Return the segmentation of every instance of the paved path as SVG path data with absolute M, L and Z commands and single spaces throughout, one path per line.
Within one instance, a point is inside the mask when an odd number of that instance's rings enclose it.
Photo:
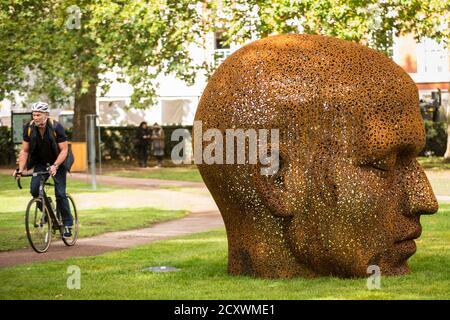
M 438 195 L 436 197 L 439 203 L 440 202 L 450 202 L 450 196 Z
M 128 178 L 112 176 L 101 175 L 97 175 L 96 180 L 98 184 L 116 185 L 121 186 L 125 188 L 128 187 L 147 189 L 164 188 L 170 187 L 189 188 L 205 188 L 204 182 L 190 182 L 184 181 L 166 180 L 154 179 L 132 178 Z M 69 175 L 69 179 L 73 179 L 86 182 L 91 184 L 91 176 L 84 173 L 73 173 Z
M 99 195 L 94 193 L 80 193 L 75 196 L 79 209 L 83 209 L 103 207 L 126 208 L 143 207 L 153 207 L 171 210 L 188 210 L 192 213 L 183 218 L 166 222 L 158 223 L 151 227 L 135 230 L 108 233 L 89 238 L 79 239 L 77 245 L 73 247 L 67 247 L 60 241 L 54 241 L 46 254 L 38 254 L 30 249 L 24 249 L 0 253 L 0 267 L 13 266 L 19 264 L 56 259 L 61 260 L 69 257 L 98 255 L 106 252 L 128 248 L 139 245 L 176 236 L 180 236 L 224 227 L 222 219 L 212 198 L 203 183 L 176 181 L 169 181 L 154 179 L 127 178 L 107 176 L 97 176 L 97 182 L 112 185 L 119 185 L 132 190 L 116 190 Z M 82 181 L 88 181 L 89 177 L 84 174 L 75 173 L 69 178 Z M 450 195 L 437 195 L 438 201 L 450 201 Z M 0 169 L 0 173 L 10 174 L 11 170 Z M 170 190 L 171 186 L 178 190 Z
M 62 260 L 70 257 L 89 256 L 98 255 L 106 252 L 129 248 L 138 245 L 147 244 L 155 241 L 224 227 L 223 221 L 213 199 L 203 183 L 195 183 L 179 181 L 170 181 L 151 179 L 126 178 L 105 176 L 97 176 L 97 182 L 112 185 L 118 185 L 129 188 L 124 190 L 116 190 L 99 194 L 93 193 L 79 193 L 74 195 L 79 210 L 103 207 L 124 208 L 151 207 L 170 210 L 187 210 L 191 213 L 183 218 L 155 224 L 147 228 L 125 231 L 108 233 L 89 238 L 80 238 L 74 247 L 66 247 L 61 240 L 54 240 L 47 253 L 37 254 L 30 248 L 4 252 L 0 252 L 0 267 L 7 267 L 27 263 L 52 260 Z M 83 174 L 72 174 L 71 179 L 86 180 L 87 176 Z M 175 190 L 158 188 L 175 187 L 180 189 Z
M 200 212 L 218 210 L 216 204 L 206 189 L 195 192 L 191 189 L 183 189 L 178 191 L 161 189 L 145 190 L 127 190 L 116 190 L 99 194 L 97 193 L 77 193 L 73 195 L 78 209 L 83 210 L 101 208 L 137 208 L 150 207 L 168 210 L 187 210 L 191 212 Z
M 135 230 L 108 233 L 93 237 L 79 239 L 76 245 L 72 247 L 65 246 L 61 240 L 54 240 L 46 253 L 42 254 L 37 254 L 31 249 L 24 249 L 7 252 L 0 252 L 0 267 L 7 267 L 21 264 L 52 260 L 63 260 L 71 257 L 88 256 L 93 256 L 112 251 L 129 248 L 134 246 L 146 244 L 159 240 L 167 239 L 172 237 L 185 235 L 224 227 L 222 219 L 220 215 L 216 210 L 209 212 L 199 212 L 190 214 L 184 218 L 156 224 L 151 227 Z

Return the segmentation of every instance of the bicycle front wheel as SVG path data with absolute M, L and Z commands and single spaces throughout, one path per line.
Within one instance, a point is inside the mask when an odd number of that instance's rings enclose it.
M 52 236 L 51 235 L 51 219 L 49 215 L 47 207 L 42 202 L 41 198 L 35 198 L 29 201 L 26 211 L 25 218 L 25 224 L 27 237 L 29 242 L 31 246 L 36 252 L 41 253 L 46 252 L 50 245 Z
M 67 195 L 68 200 L 71 216 L 72 214 L 73 225 L 71 231 L 72 235 L 69 237 L 62 237 L 63 242 L 68 246 L 72 246 L 76 243 L 78 235 L 78 227 L 79 229 L 78 217 L 76 208 L 75 203 L 72 197 L 68 194 Z

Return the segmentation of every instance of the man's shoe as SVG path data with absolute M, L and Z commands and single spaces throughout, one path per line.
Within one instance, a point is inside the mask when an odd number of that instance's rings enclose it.
M 70 238 L 72 236 L 71 227 L 67 227 L 67 225 L 64 229 L 63 237 L 68 238 Z

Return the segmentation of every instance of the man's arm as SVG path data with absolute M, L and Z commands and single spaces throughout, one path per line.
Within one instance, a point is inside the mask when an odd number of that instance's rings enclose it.
M 67 156 L 68 152 L 68 143 L 67 141 L 63 141 L 65 142 L 58 143 L 58 146 L 60 151 L 58 156 L 54 163 L 50 168 L 50 171 L 52 175 L 55 175 L 58 168 L 65 160 Z
M 56 175 L 57 170 L 60 165 L 64 162 L 68 154 L 68 144 L 67 139 L 63 126 L 59 123 L 56 124 L 55 129 L 57 136 L 56 141 L 58 145 L 59 153 L 57 158 L 50 168 L 50 172 L 53 176 Z
M 29 142 L 27 142 L 23 140 L 21 150 L 19 154 L 18 168 L 14 171 L 13 176 L 17 178 L 15 179 L 19 179 L 22 172 L 25 171 L 28 157 L 29 151 Z
M 22 146 L 21 150 L 19 154 L 19 172 L 22 172 L 26 170 L 26 166 L 29 153 L 29 142 L 23 141 L 22 142 Z

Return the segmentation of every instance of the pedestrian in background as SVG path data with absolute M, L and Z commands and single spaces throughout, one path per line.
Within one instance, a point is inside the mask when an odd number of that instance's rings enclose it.
M 164 140 L 165 136 L 163 128 L 158 125 L 159 124 L 155 122 L 152 129 L 151 140 L 152 144 L 153 154 L 156 157 L 157 161 L 157 166 L 155 167 L 161 167 L 162 165 L 164 154 Z
M 136 147 L 139 164 L 139 167 L 147 167 L 148 153 L 150 140 L 151 138 L 150 132 L 148 128 L 147 123 L 143 120 L 137 129 L 136 136 Z

